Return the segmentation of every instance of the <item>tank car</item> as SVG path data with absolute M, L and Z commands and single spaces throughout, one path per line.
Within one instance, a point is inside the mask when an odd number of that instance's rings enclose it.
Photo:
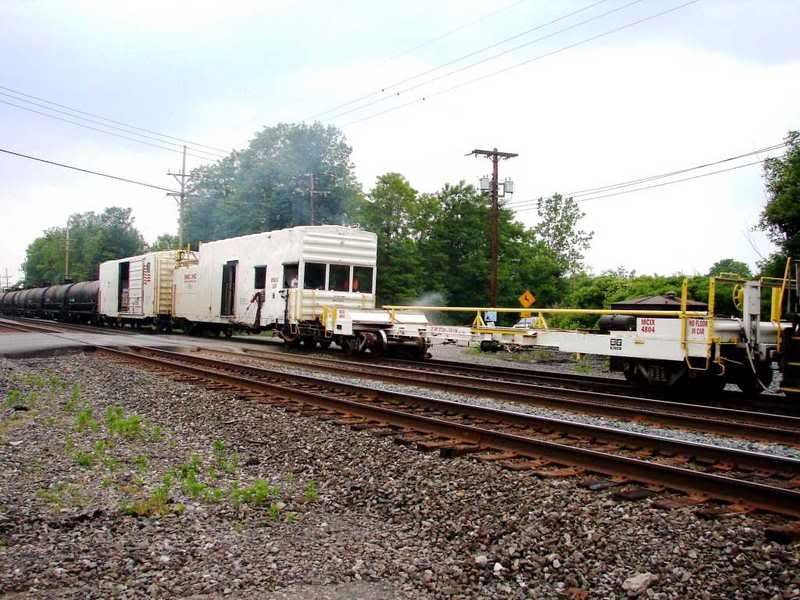
M 100 281 L 76 282 L 69 286 L 64 293 L 65 302 L 63 315 L 66 320 L 94 323 L 97 323 L 99 319 L 98 306 L 100 291 Z

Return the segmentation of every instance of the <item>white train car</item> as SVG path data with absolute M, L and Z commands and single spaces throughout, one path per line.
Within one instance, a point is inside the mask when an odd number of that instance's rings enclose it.
M 375 234 L 350 227 L 324 225 L 299 227 L 238 237 L 201 244 L 197 252 L 182 253 L 174 272 L 174 320 L 187 330 L 200 329 L 230 335 L 234 329 L 276 330 L 289 345 L 326 346 L 334 341 L 349 351 L 381 351 L 391 344 L 408 345 L 424 354 L 428 345 L 425 335 L 426 318 L 420 314 L 406 314 L 394 320 L 389 311 L 375 309 L 377 239 Z
M 114 325 L 128 324 L 132 326 L 154 325 L 161 331 L 169 328 L 171 320 L 173 285 L 173 274 L 177 252 L 173 250 L 148 253 L 138 256 L 102 262 L 99 271 L 99 293 L 98 312 L 104 322 Z

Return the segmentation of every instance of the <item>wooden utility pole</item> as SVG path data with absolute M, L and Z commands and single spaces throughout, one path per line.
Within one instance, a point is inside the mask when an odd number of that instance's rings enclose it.
M 493 167 L 490 192 L 491 196 L 491 254 L 490 277 L 489 285 L 490 307 L 497 307 L 497 294 L 498 286 L 497 282 L 498 272 L 498 240 L 499 200 L 498 196 L 499 180 L 498 165 L 500 158 L 505 160 L 519 155 L 515 153 L 501 152 L 495 148 L 490 150 L 475 149 L 467 155 L 481 156 L 485 156 L 491 159 Z
M 65 271 L 64 280 L 66 283 L 69 279 L 69 265 L 70 243 L 70 233 L 69 220 L 67 223 L 65 241 Z
M 323 196 L 328 195 L 331 191 L 323 190 L 315 190 L 315 177 L 313 173 L 308 173 L 305 175 L 308 179 L 308 189 L 310 204 L 310 224 L 315 226 L 315 195 Z
M 188 176 L 186 172 L 186 154 L 187 148 L 184 144 L 182 155 L 182 168 L 180 173 L 174 173 L 168 171 L 168 175 L 173 176 L 180 185 L 180 192 L 171 192 L 166 195 L 177 198 L 179 214 L 178 219 L 178 228 L 179 248 L 183 246 L 184 236 L 184 214 L 186 195 L 186 179 Z
M 8 290 L 9 289 L 9 285 L 10 275 L 9 277 L 7 266 L 4 270 L 4 274 L 3 278 L 5 283 L 3 287 L 1 288 L 0 289 L 4 290 Z

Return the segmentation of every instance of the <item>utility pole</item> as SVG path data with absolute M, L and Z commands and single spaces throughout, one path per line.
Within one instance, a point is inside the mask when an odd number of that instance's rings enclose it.
M 313 173 L 308 173 L 304 176 L 308 178 L 308 189 L 310 204 L 310 224 L 315 226 L 315 195 L 324 196 L 330 194 L 330 191 L 326 190 L 315 190 L 315 177 Z
M 178 228 L 179 248 L 183 246 L 184 228 L 184 214 L 186 195 L 186 179 L 188 176 L 186 172 L 186 157 L 187 147 L 183 144 L 182 161 L 182 167 L 180 173 L 167 172 L 168 175 L 173 176 L 180 185 L 180 192 L 171 192 L 166 195 L 177 198 L 179 214 L 178 219 Z
M 489 150 L 475 149 L 466 155 L 483 156 L 491 159 L 493 168 L 490 188 L 491 198 L 491 262 L 489 288 L 490 294 L 490 306 L 497 307 L 497 291 L 498 287 L 497 283 L 498 269 L 498 221 L 499 217 L 498 194 L 499 181 L 498 164 L 500 159 L 504 160 L 518 156 L 518 153 L 501 152 L 496 148 Z
M 65 282 L 69 280 L 69 261 L 70 245 L 70 241 L 69 232 L 70 234 L 69 220 L 68 220 L 66 229 L 65 244 L 65 273 L 64 278 Z
M 4 271 L 5 273 L 3 277 L 4 281 L 5 281 L 5 285 L 1 288 L 0 289 L 7 290 L 9 289 L 9 284 L 10 276 L 9 276 L 7 267 L 5 267 Z

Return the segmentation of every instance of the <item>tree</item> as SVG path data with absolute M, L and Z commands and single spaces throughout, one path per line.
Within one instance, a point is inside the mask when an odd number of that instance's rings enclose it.
M 783 276 L 786 257 L 800 257 L 800 131 L 790 131 L 786 137 L 787 149 L 782 157 L 771 158 L 764 160 L 764 174 L 768 196 L 768 201 L 762 212 L 759 227 L 767 233 L 773 243 L 778 246 L 778 251 L 760 265 L 765 274 Z
M 334 127 L 315 123 L 311 125 L 301 124 L 282 124 L 265 128 L 255 136 L 247 149 L 234 153 L 219 162 L 193 170 L 189 188 L 190 196 L 184 216 L 185 236 L 190 242 L 213 240 L 311 223 L 311 189 L 313 180 L 314 224 L 339 224 L 350 223 L 362 199 L 350 159 L 351 151 L 341 131 Z
M 396 303 L 394 304 L 413 302 L 423 291 L 424 276 L 418 246 L 420 231 L 426 224 L 422 219 L 425 200 L 421 199 L 405 178 L 397 173 L 386 173 L 379 178 L 356 216 L 357 222 L 365 229 L 377 234 L 378 254 L 377 304 Z
M 462 182 L 455 186 L 447 185 L 431 199 L 432 203 L 423 208 L 429 227 L 420 233 L 419 247 L 427 284 L 426 291 L 441 292 L 447 304 L 454 306 L 486 306 L 488 302 L 488 283 L 490 258 L 489 227 L 489 207 L 485 196 L 476 191 L 474 187 Z M 498 304 L 505 306 L 518 306 L 517 297 L 527 289 L 532 289 L 537 297 L 537 305 L 547 305 L 555 301 L 563 290 L 562 268 L 553 252 L 534 233 L 515 220 L 511 210 L 501 209 L 499 213 L 498 230 L 499 234 L 498 255 L 499 274 Z
M 579 208 L 575 200 L 570 197 L 566 198 L 558 193 L 548 198 L 538 198 L 537 203 L 537 212 L 539 220 L 534 230 L 538 237 L 551 251 L 555 255 L 563 270 L 568 273 L 573 274 L 580 272 L 583 268 L 584 253 L 589 247 L 594 232 L 588 232 L 578 228 L 580 220 L 586 215 Z
M 742 277 L 751 278 L 752 274 L 750 268 L 746 263 L 730 258 L 718 260 L 710 269 L 708 275 L 709 276 L 717 276 L 725 273 L 741 275 Z
M 153 244 L 147 246 L 147 250 L 150 251 L 173 250 L 178 249 L 179 243 L 179 239 L 177 235 L 166 233 L 160 235 Z
M 133 225 L 132 209 L 109 207 L 100 214 L 89 212 L 73 215 L 68 218 L 70 258 L 69 278 L 74 281 L 97 279 L 100 262 L 143 253 L 145 246 L 143 238 Z M 28 246 L 23 267 L 26 286 L 42 285 L 58 283 L 64 279 L 65 271 L 66 239 L 67 227 L 48 229 Z

